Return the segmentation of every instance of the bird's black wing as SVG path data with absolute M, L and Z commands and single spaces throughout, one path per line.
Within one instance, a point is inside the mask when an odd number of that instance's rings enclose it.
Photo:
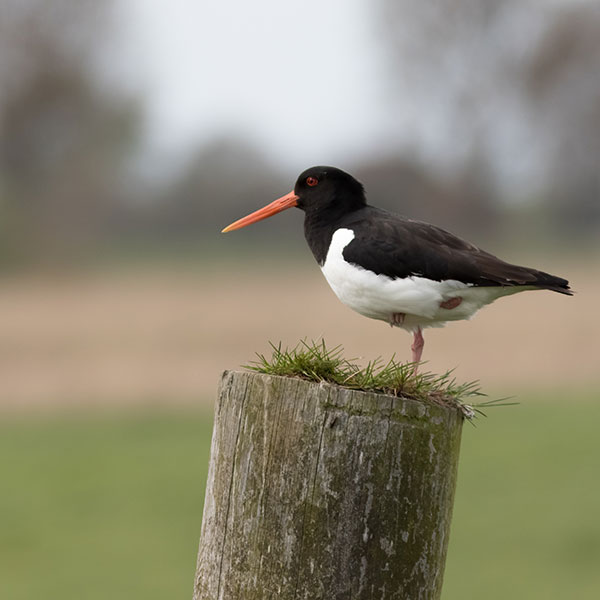
M 343 255 L 345 260 L 369 270 L 393 278 L 403 278 L 411 276 L 419 276 L 436 281 L 455 280 L 478 286 L 533 286 L 571 295 L 567 280 L 530 268 L 510 264 L 440 228 L 426 223 L 411 220 L 368 206 L 363 209 L 351 214 L 341 226 L 354 230 L 355 238 L 344 248 Z

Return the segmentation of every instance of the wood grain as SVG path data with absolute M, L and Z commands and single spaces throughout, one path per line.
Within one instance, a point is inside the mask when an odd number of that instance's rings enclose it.
M 455 486 L 462 421 L 457 410 L 395 397 L 344 389 L 327 384 L 244 372 L 224 372 L 216 408 L 209 473 L 194 593 L 194 600 L 343 599 L 440 598 Z

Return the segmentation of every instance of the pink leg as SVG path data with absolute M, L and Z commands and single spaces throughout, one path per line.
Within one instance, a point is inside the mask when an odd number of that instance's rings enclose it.
M 412 353 L 412 360 L 415 365 L 415 374 L 417 371 L 417 366 L 421 359 L 422 354 L 424 345 L 424 340 L 421 328 L 419 326 L 414 333 L 414 339 L 413 343 L 411 347 Z

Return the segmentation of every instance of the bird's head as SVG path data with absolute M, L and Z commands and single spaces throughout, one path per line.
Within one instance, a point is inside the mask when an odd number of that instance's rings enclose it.
M 292 207 L 297 207 L 309 214 L 315 214 L 333 210 L 338 213 L 350 212 L 364 206 L 366 202 L 362 184 L 349 174 L 335 167 L 317 166 L 308 169 L 301 173 L 297 180 L 293 190 L 264 207 L 229 225 L 222 232 L 227 232 L 241 228 L 259 221 Z

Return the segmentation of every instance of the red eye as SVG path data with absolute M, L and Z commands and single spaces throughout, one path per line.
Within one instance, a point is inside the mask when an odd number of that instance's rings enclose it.
M 316 177 L 314 177 L 310 176 L 312 177 L 307 177 L 306 181 L 307 185 L 313 187 L 317 185 L 319 181 Z

